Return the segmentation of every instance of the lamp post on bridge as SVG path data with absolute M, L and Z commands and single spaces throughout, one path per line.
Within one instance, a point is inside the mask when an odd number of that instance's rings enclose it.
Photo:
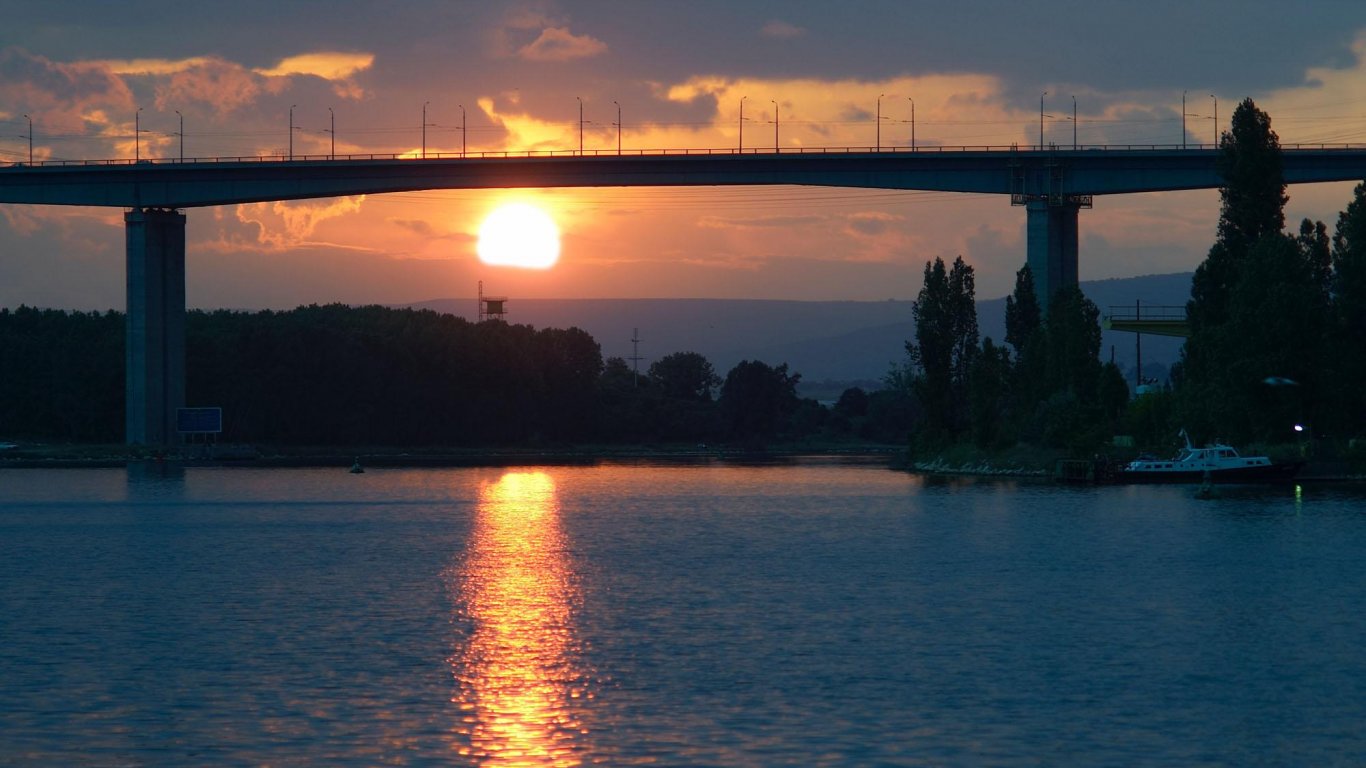
M 184 121 L 182 113 L 178 110 L 175 110 L 179 120 L 179 129 L 177 134 L 179 138 L 179 162 L 184 163 Z
M 466 129 L 466 111 L 462 104 L 458 105 L 462 114 L 461 130 L 462 136 L 462 147 L 461 156 L 464 157 L 467 152 Z
M 28 161 L 31 166 L 33 162 L 33 128 L 32 119 L 29 115 L 25 114 L 23 115 L 28 121 L 28 133 L 26 137 L 28 140 Z
M 1182 123 L 1182 148 L 1186 150 L 1186 101 L 1187 91 L 1183 89 L 1181 115 Z
M 779 126 L 778 103 L 776 99 L 771 101 L 775 107 L 774 120 L 775 131 L 774 136 L 774 149 L 776 155 L 779 151 Z
M 880 152 L 880 130 L 881 124 L 880 101 L 886 94 L 879 94 L 877 99 L 876 120 L 876 151 Z
M 425 160 L 426 140 L 426 129 L 428 125 L 427 120 L 427 107 L 430 103 L 430 101 L 425 101 L 422 108 L 421 143 L 421 148 L 420 157 Z
M 1039 148 L 1041 152 L 1044 148 L 1044 98 L 1049 92 L 1045 91 L 1041 93 L 1040 100 L 1039 140 Z
M 135 163 L 140 161 L 140 135 L 141 131 L 140 126 L 140 113 L 143 109 L 142 107 L 138 107 L 135 113 Z
M 289 112 L 289 126 L 288 149 L 288 159 L 292 161 L 293 157 L 293 136 L 294 132 L 293 115 L 293 111 L 297 105 L 291 105 Z
M 330 127 L 329 132 L 331 141 L 329 159 L 335 159 L 335 114 L 332 107 L 328 107 L 330 118 Z
M 739 153 L 743 154 L 743 124 L 745 119 L 744 116 L 744 103 L 747 98 L 747 95 L 742 97 L 740 101 L 739 118 L 739 142 L 738 147 Z
M 915 103 L 913 97 L 907 97 L 911 104 L 911 148 L 914 152 L 916 148 L 915 108 Z
M 578 132 L 579 146 L 578 153 L 581 157 L 583 153 L 583 126 L 584 122 L 583 113 L 583 101 L 581 97 L 576 96 L 579 106 L 579 117 Z
M 1214 127 L 1214 144 L 1216 149 L 1219 147 L 1219 135 L 1220 135 L 1218 119 L 1218 102 L 1217 98 L 1214 94 L 1210 94 L 1210 96 L 1213 100 L 1213 107 L 1214 111 L 1213 115 Z
M 621 107 L 618 101 L 613 100 L 613 104 L 617 106 L 617 120 L 615 124 L 617 129 L 617 154 L 621 156 L 621 150 L 622 146 L 621 142 L 622 128 L 622 118 Z

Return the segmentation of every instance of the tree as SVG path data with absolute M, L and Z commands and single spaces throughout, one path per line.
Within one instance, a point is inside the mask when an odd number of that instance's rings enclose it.
M 785 420 L 797 408 L 798 400 L 795 388 L 800 379 L 800 374 L 789 375 L 787 364 L 772 367 L 760 361 L 744 360 L 737 364 L 727 375 L 721 388 L 719 403 L 726 423 L 733 435 L 744 438 L 774 437 L 784 424 Z
M 1359 435 L 1366 429 L 1366 388 L 1361 385 L 1366 379 L 1366 182 L 1356 186 L 1352 200 L 1338 218 L 1332 241 L 1331 257 L 1333 270 L 1332 287 L 1333 314 L 1338 353 L 1335 357 L 1340 363 L 1333 400 L 1339 404 L 1344 421 L 1343 428 Z
M 975 358 L 971 375 L 970 396 L 972 435 L 975 443 L 982 448 L 996 447 L 1005 441 L 1012 368 L 1008 350 L 1004 347 L 997 347 L 989 337 L 983 340 L 980 352 Z
M 651 364 L 647 375 L 653 385 L 657 386 L 666 397 L 707 402 L 711 401 L 714 388 L 722 383 L 720 377 L 716 375 L 709 361 L 701 354 L 694 352 L 677 352 L 666 356 Z
M 975 303 L 975 283 L 972 267 L 967 265 L 959 256 L 950 272 L 940 257 L 925 265 L 923 286 L 911 310 L 916 327 L 916 342 L 905 344 L 914 374 L 912 385 L 925 410 L 927 439 L 934 441 L 954 438 L 966 428 L 968 421 L 967 390 L 972 364 L 978 350 L 978 333 Z
M 1324 303 L 1307 290 L 1317 279 L 1308 265 L 1321 258 L 1320 235 L 1311 224 L 1299 243 L 1282 235 L 1286 197 L 1278 137 L 1271 129 L 1270 118 L 1248 98 L 1235 110 L 1230 131 L 1223 133 L 1217 166 L 1226 184 L 1220 189 L 1221 209 L 1217 240 L 1194 275 L 1187 314 L 1190 331 L 1180 362 L 1179 413 L 1189 430 L 1208 434 L 1217 431 L 1228 437 L 1241 437 L 1256 426 L 1246 409 L 1254 407 L 1254 392 L 1248 388 L 1262 385 L 1249 377 L 1266 362 L 1267 351 L 1256 346 L 1267 342 L 1268 324 L 1279 325 L 1278 331 L 1309 334 L 1315 325 L 1309 319 Z M 1288 315 L 1278 316 L 1269 311 L 1291 293 L 1307 305 L 1287 309 Z M 1290 331 L 1297 320 L 1305 323 Z M 1307 342 L 1293 346 L 1306 349 Z
M 1026 264 L 1017 272 L 1014 293 L 1006 298 L 1006 341 L 1015 348 L 1017 359 L 1023 352 L 1026 345 L 1040 327 L 1041 321 L 1041 310 L 1037 297 L 1030 267 Z
M 1270 234 L 1279 234 L 1284 226 L 1283 207 L 1287 200 L 1278 137 L 1271 129 L 1270 117 L 1246 98 L 1235 110 L 1230 130 L 1222 135 L 1216 166 L 1225 183 L 1220 189 L 1221 209 L 1217 239 L 1206 259 L 1197 269 L 1192 282 L 1192 298 L 1188 305 L 1188 320 L 1194 337 L 1205 327 L 1226 321 L 1228 296 L 1237 280 L 1239 266 L 1259 239 Z
M 1233 112 L 1230 130 L 1222 134 L 1217 169 L 1226 183 L 1220 190 L 1221 214 L 1217 238 L 1236 255 L 1243 255 L 1263 236 L 1280 233 L 1284 228 L 1284 208 L 1287 198 L 1278 136 L 1272 129 L 1269 115 L 1257 107 L 1251 98 L 1246 98 Z

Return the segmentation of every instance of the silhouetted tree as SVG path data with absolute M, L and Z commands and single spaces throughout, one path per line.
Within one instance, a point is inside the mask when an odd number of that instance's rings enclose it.
M 665 396 L 685 400 L 711 401 L 714 388 L 722 383 L 720 377 L 716 375 L 709 361 L 701 354 L 694 352 L 677 352 L 665 356 L 651 364 L 648 370 L 648 376 L 651 381 Z
M 1006 341 L 1015 349 L 1017 358 L 1022 354 L 1026 345 L 1041 326 L 1041 310 L 1037 297 L 1030 267 L 1026 264 L 1017 272 L 1014 293 L 1006 298 Z
M 719 403 L 727 425 L 732 434 L 743 438 L 774 437 L 783 426 L 785 419 L 792 414 L 798 403 L 795 388 L 800 378 L 799 374 L 789 375 L 786 363 L 773 368 L 763 362 L 743 360 L 727 374 L 721 388 Z
M 1345 429 L 1359 436 L 1366 428 L 1366 344 L 1366 182 L 1356 186 L 1351 202 L 1339 215 L 1332 241 L 1333 286 L 1332 291 L 1336 346 L 1334 359 L 1339 363 L 1335 401 L 1340 404 Z
M 931 442 L 953 439 L 968 426 L 967 387 L 973 360 L 978 351 L 978 340 L 973 269 L 958 256 L 950 272 L 941 258 L 926 263 L 923 286 L 912 308 L 916 336 L 915 343 L 907 342 L 906 346 L 914 377 L 912 385 L 925 413 L 925 439 Z

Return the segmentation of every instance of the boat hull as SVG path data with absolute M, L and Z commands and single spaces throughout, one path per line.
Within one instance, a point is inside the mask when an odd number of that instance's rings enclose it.
M 1200 469 L 1140 470 L 1121 468 L 1114 473 L 1114 481 L 1121 483 L 1197 483 L 1204 481 L 1206 473 L 1212 483 L 1272 483 L 1292 481 L 1303 466 L 1303 462 L 1278 462 L 1267 465 L 1205 470 Z

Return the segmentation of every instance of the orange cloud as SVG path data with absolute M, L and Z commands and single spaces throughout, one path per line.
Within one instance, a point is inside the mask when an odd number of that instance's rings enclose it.
M 607 44 L 587 34 L 579 35 L 572 34 L 567 27 L 546 27 L 535 40 L 519 49 L 517 55 L 525 60 L 541 62 L 560 62 L 596 56 L 607 51 Z
M 200 66 L 210 60 L 206 57 L 192 57 L 178 60 L 168 59 L 99 60 L 85 63 L 96 66 L 101 66 L 118 75 L 150 76 L 162 76 L 176 73 L 195 67 Z
M 258 74 L 268 78 L 285 78 L 293 76 L 313 76 L 330 81 L 336 94 L 342 98 L 359 99 L 364 97 L 365 92 L 352 78 L 357 74 L 369 69 L 373 64 L 376 55 L 369 53 L 321 51 L 284 58 L 274 68 L 253 70 Z M 283 86 L 268 86 L 273 92 L 281 90 Z
M 321 244 L 311 241 L 316 229 L 324 221 L 359 212 L 365 195 L 335 198 L 330 200 L 240 204 L 236 206 L 237 221 L 257 228 L 256 244 L 266 250 L 278 251 L 303 246 Z M 330 242 L 329 247 L 347 247 Z
M 156 108 L 163 110 L 172 108 L 176 105 L 198 102 L 211 106 L 218 113 L 222 115 L 252 104 L 261 92 L 261 86 L 256 76 L 238 64 L 214 58 L 196 59 L 194 65 L 171 72 L 167 81 L 156 88 Z

